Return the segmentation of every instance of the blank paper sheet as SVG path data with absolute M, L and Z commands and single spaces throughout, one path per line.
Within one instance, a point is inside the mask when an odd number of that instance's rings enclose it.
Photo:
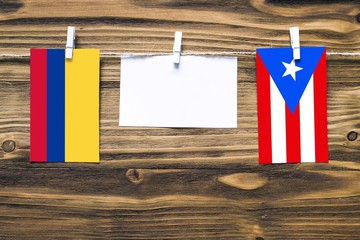
M 159 56 L 133 57 L 127 56 L 121 58 L 120 110 L 119 121 L 119 126 L 156 127 L 193 128 L 237 128 L 237 57 L 192 56 L 182 56 L 179 65 L 172 62 L 173 56 Z

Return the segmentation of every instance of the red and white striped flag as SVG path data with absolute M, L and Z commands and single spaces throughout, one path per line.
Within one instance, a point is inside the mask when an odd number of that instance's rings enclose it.
M 257 86 L 258 113 L 259 164 L 285 163 L 316 162 L 328 162 L 327 112 L 327 88 L 326 65 L 326 51 L 325 47 L 301 47 L 301 60 L 293 60 L 292 48 L 271 48 L 257 49 L 256 60 Z

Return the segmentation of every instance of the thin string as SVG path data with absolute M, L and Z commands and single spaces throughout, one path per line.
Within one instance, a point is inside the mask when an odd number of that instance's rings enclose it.
M 170 52 L 153 52 L 141 53 L 119 52 L 102 52 L 99 56 L 106 57 L 121 57 L 142 56 L 164 56 L 171 55 L 174 53 Z M 240 51 L 238 52 L 182 52 L 181 55 L 185 56 L 189 55 L 198 56 L 233 56 L 250 55 L 254 55 L 257 53 L 254 51 Z M 360 56 L 360 52 L 327 52 L 328 57 L 329 56 Z M 30 54 L 0 54 L 0 57 L 7 58 L 23 58 L 30 57 Z
M 244 52 L 246 51 L 238 52 L 184 52 L 186 51 L 182 52 L 181 53 L 182 56 L 190 56 L 188 55 L 197 56 L 228 56 L 247 55 L 254 55 L 256 54 L 255 50 L 254 52 Z M 120 56 L 118 57 L 125 56 L 164 56 L 171 55 L 174 53 L 166 52 L 168 53 L 162 52 L 155 52 L 139 53 L 135 53 L 125 52 L 121 53 L 111 52 L 105 52 L 100 54 L 102 56 Z

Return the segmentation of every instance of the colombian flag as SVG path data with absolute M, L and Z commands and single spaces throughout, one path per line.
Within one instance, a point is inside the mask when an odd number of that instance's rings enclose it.
M 73 49 L 73 59 L 65 59 L 65 49 L 30 49 L 30 162 L 99 162 L 99 82 L 100 52 L 96 49 Z

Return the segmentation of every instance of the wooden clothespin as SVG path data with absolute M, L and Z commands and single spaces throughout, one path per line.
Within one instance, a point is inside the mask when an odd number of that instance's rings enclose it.
M 173 61 L 175 64 L 179 64 L 180 62 L 181 49 L 182 39 L 182 32 L 175 32 L 174 46 L 173 49 Z
M 71 26 L 68 26 L 67 36 L 67 40 L 65 54 L 66 59 L 72 59 L 73 54 L 73 50 L 75 47 L 75 27 Z
M 291 45 L 293 49 L 293 59 L 295 60 L 299 60 L 300 58 L 300 44 L 299 31 L 299 27 L 291 27 L 290 29 L 290 33 Z

